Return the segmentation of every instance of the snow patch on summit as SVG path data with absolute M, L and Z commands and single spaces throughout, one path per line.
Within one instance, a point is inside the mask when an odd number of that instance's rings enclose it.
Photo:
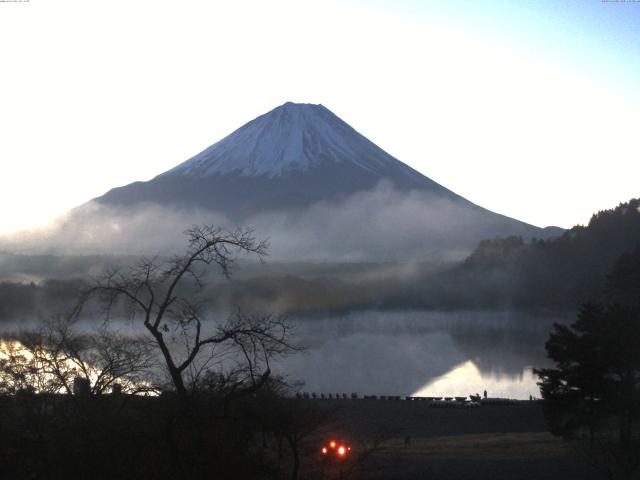
M 387 166 L 398 161 L 360 134 L 322 105 L 298 104 L 288 102 L 253 120 L 197 155 L 170 170 L 165 174 L 178 174 L 194 177 L 203 177 L 219 174 L 237 174 L 245 176 L 262 176 L 273 178 L 296 172 L 305 172 L 323 165 L 344 162 L 350 162 L 372 173 L 382 175 Z

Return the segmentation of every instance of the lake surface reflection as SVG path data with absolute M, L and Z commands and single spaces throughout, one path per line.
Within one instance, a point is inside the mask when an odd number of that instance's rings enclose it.
M 462 396 L 487 391 L 489 396 L 517 398 L 540 396 L 532 368 L 549 365 L 545 353 L 544 344 L 552 323 L 572 321 L 572 317 L 533 315 L 514 312 L 414 312 L 410 313 L 367 312 L 335 317 L 308 319 L 294 319 L 298 341 L 307 347 L 306 352 L 277 361 L 277 371 L 286 375 L 290 381 L 299 380 L 304 381 L 303 391 L 322 393 L 350 393 L 387 395 Z

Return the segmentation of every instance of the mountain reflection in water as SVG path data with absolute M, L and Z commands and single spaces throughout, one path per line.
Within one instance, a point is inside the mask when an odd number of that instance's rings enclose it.
M 322 393 L 348 393 L 394 395 L 461 396 L 488 391 L 489 396 L 502 396 L 514 398 L 527 398 L 540 395 L 531 368 L 547 365 L 544 344 L 553 322 L 566 322 L 570 317 L 553 317 L 510 312 L 365 312 L 345 316 L 294 320 L 298 341 L 307 347 L 306 352 L 277 361 L 277 371 L 286 375 L 290 381 L 304 380 L 302 391 Z
M 434 379 L 418 391 L 413 393 L 413 396 L 466 396 L 472 393 L 482 395 L 484 391 L 488 391 L 488 396 L 505 398 L 526 399 L 530 396 L 539 397 L 539 389 L 536 383 L 537 377 L 530 368 L 524 368 L 520 375 L 497 375 L 482 373 L 474 363 L 469 360 L 455 367 L 445 374 Z

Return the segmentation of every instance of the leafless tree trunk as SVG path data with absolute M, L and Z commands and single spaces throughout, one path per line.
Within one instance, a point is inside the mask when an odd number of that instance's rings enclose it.
M 206 330 L 212 324 L 205 321 L 205 301 L 201 296 L 208 267 L 217 267 L 225 277 L 229 277 L 236 264 L 238 254 L 253 254 L 262 259 L 266 254 L 267 242 L 255 240 L 251 230 L 224 231 L 210 226 L 194 228 L 186 232 L 188 239 L 187 252 L 168 261 L 162 261 L 157 258 L 145 259 L 126 272 L 112 271 L 100 278 L 86 294 L 85 300 L 95 294 L 99 295 L 105 307 L 105 315 L 109 318 L 112 308 L 122 301 L 127 308 L 127 314 L 131 319 L 140 321 L 151 336 L 162 357 L 173 386 L 180 398 L 187 398 L 192 390 L 197 389 L 206 376 L 211 381 L 211 365 L 220 364 L 224 358 L 235 362 L 236 367 L 230 372 L 219 371 L 216 380 L 224 386 L 229 397 L 257 389 L 264 383 L 271 373 L 269 358 L 292 349 L 288 341 L 290 333 L 286 321 L 269 315 L 255 316 L 235 315 L 211 331 Z M 174 338 L 180 338 L 179 346 Z

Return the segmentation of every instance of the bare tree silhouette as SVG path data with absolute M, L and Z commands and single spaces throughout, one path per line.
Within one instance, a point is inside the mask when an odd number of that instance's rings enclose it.
M 74 385 L 79 379 L 88 386 L 86 394 L 100 395 L 109 391 L 118 383 L 120 390 L 127 393 L 137 393 L 151 389 L 149 381 L 154 367 L 154 353 L 148 342 L 139 336 L 124 335 L 114 331 L 103 325 L 91 332 L 81 332 L 77 327 L 76 318 L 58 316 L 42 321 L 37 328 L 21 332 L 11 341 L 6 339 L 0 346 L 0 392 L 13 394 L 19 391 L 30 391 L 41 394 L 74 393 Z
M 206 277 L 212 266 L 228 279 L 237 264 L 238 255 L 251 254 L 262 260 L 266 254 L 268 242 L 255 240 L 252 230 L 225 231 L 211 226 L 201 226 L 187 231 L 188 243 L 186 252 L 167 261 L 158 258 L 144 259 L 127 271 L 111 271 L 96 280 L 94 285 L 85 293 L 84 301 L 97 294 L 102 302 L 107 321 L 115 305 L 125 305 L 127 317 L 142 324 L 152 337 L 161 354 L 172 384 L 180 398 L 186 398 L 194 391 L 204 386 L 220 388 L 229 397 L 253 391 L 262 386 L 271 373 L 269 358 L 295 349 L 289 341 L 290 327 L 284 319 L 270 315 L 245 315 L 238 313 L 221 323 L 207 321 L 206 299 L 202 295 Z

